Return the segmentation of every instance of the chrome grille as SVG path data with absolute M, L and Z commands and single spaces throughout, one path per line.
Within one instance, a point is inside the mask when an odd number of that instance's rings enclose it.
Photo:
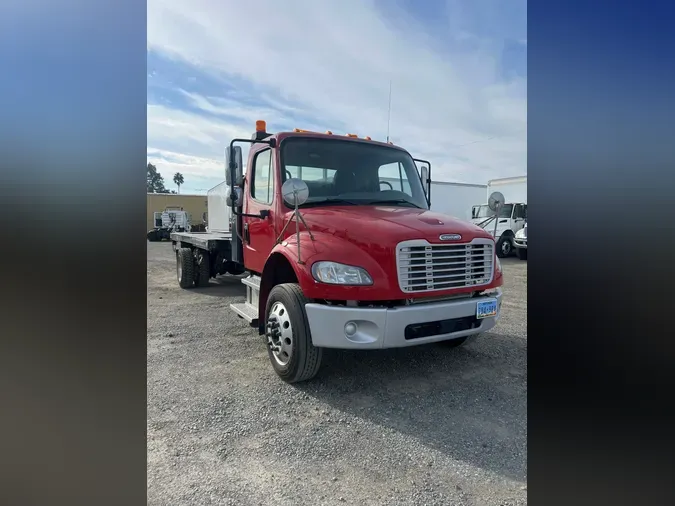
M 494 251 L 492 241 L 485 239 L 477 239 L 468 244 L 430 244 L 425 241 L 410 241 L 399 244 L 397 250 L 397 261 L 399 285 L 402 291 L 409 293 L 437 291 L 483 285 L 487 284 L 492 280 Z

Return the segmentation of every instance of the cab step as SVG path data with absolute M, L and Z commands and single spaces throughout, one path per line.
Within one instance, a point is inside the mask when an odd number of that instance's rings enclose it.
M 246 302 L 242 303 L 234 303 L 229 306 L 239 316 L 244 319 L 252 325 L 257 325 L 258 321 L 258 308 L 253 306 Z
M 247 321 L 253 326 L 257 326 L 259 317 L 258 312 L 258 304 L 261 278 L 258 276 L 252 275 L 240 280 L 246 287 L 246 300 L 242 303 L 235 303 L 230 305 L 230 308 L 241 317 Z

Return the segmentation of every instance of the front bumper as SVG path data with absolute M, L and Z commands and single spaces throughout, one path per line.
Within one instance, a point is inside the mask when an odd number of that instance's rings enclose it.
M 405 347 L 418 345 L 474 335 L 490 330 L 495 326 L 500 316 L 502 297 L 502 289 L 497 289 L 496 293 L 486 296 L 433 303 L 424 303 L 398 307 L 393 309 L 379 308 L 332 306 L 310 303 L 305 306 L 311 333 L 313 345 L 317 347 L 348 349 L 375 349 Z M 411 339 L 406 339 L 406 326 L 460 319 L 469 320 L 476 315 L 477 302 L 497 298 L 497 315 L 475 321 L 473 328 Z M 356 324 L 356 332 L 348 335 L 345 328 L 349 324 Z
M 527 249 L 527 238 L 523 238 L 515 237 L 513 242 L 515 247 L 518 248 L 523 249 Z

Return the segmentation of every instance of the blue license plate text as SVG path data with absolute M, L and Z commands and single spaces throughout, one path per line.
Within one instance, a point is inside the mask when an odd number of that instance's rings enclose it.
M 496 316 L 497 312 L 497 299 L 492 299 L 490 300 L 482 301 L 477 303 L 476 314 L 477 319 L 479 319 Z

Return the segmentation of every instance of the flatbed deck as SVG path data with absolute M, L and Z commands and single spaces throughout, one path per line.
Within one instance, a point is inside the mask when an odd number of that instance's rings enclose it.
M 185 243 L 203 249 L 210 251 L 214 251 L 222 248 L 222 242 L 230 242 L 233 234 L 224 232 L 175 232 L 170 235 L 171 240 L 177 243 Z

